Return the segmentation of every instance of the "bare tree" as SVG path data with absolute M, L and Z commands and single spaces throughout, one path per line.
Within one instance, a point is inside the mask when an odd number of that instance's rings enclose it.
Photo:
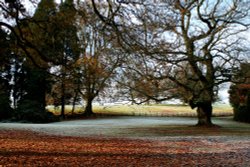
M 92 103 L 95 98 L 107 87 L 110 82 L 110 80 L 115 74 L 117 69 L 120 65 L 122 60 L 123 54 L 115 45 L 114 39 L 114 34 L 106 29 L 105 24 L 98 19 L 91 9 L 90 3 L 87 1 L 79 6 L 79 13 L 85 16 L 79 20 L 79 25 L 80 29 L 79 34 L 81 42 L 82 50 L 82 54 L 78 61 L 76 62 L 75 67 L 76 74 L 79 78 L 79 90 L 82 97 L 86 102 L 85 113 L 84 111 L 85 116 L 90 116 L 94 114 L 92 110 Z
M 162 80 L 156 80 L 155 77 L 158 73 L 158 69 L 166 65 L 161 62 L 157 62 L 151 59 L 144 55 L 137 55 L 131 54 L 127 56 L 125 62 L 120 70 L 120 75 L 116 75 L 116 80 L 118 84 L 118 88 L 123 96 L 127 95 L 127 99 L 133 103 L 131 104 L 136 104 L 149 103 L 151 100 L 157 103 L 178 97 L 178 93 L 176 91 L 176 87 L 174 87 L 174 83 L 170 80 L 166 79 Z
M 166 67 L 160 66 L 156 75 L 152 74 L 152 78 L 159 80 L 165 79 L 170 80 L 184 92 L 189 95 L 188 99 L 189 103 L 192 108 L 197 108 L 198 120 L 198 125 L 211 126 L 212 104 L 214 101 L 220 84 L 231 81 L 231 74 L 243 59 L 244 55 L 248 49 L 246 46 L 250 43 L 245 40 L 242 34 L 249 29 L 249 10 L 250 0 L 231 0 L 227 1 L 217 0 L 192 0 L 188 1 L 182 0 L 173 0 L 167 1 L 163 0 L 151 1 L 144 1 L 140 0 L 136 1 L 129 0 L 119 1 L 107 1 L 110 7 L 108 12 L 105 13 L 99 10 L 98 6 L 95 6 L 95 0 L 91 0 L 95 11 L 101 20 L 111 27 L 116 32 L 121 45 L 125 49 L 135 53 L 141 53 L 153 60 L 159 63 L 164 62 Z

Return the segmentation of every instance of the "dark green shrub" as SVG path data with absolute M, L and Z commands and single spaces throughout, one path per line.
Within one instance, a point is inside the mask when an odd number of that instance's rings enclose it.
M 47 123 L 52 122 L 59 121 L 59 118 L 57 117 L 52 113 L 45 110 L 41 107 L 40 103 L 38 103 L 34 101 L 26 100 L 21 103 L 15 113 L 14 121 L 30 122 L 35 123 Z
M 250 122 L 250 111 L 248 106 L 240 106 L 236 108 L 234 108 L 234 120 L 242 122 Z
M 0 95 L 0 120 L 10 119 L 13 113 L 13 110 L 10 106 L 9 102 L 9 98 L 3 95 Z
M 243 90 L 242 85 L 232 85 L 230 88 L 229 92 L 230 98 L 229 96 L 230 103 L 232 106 L 234 110 L 234 120 L 242 122 L 249 122 L 250 124 L 250 90 L 249 90 L 246 88 L 244 88 Z

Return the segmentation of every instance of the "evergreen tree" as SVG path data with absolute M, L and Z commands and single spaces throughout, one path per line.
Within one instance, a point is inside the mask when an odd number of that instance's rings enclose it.
M 43 0 L 38 4 L 38 7 L 33 17 L 31 22 L 26 22 L 25 19 L 21 25 L 22 31 L 26 35 L 26 39 L 30 41 L 33 45 L 37 46 L 38 50 L 29 49 L 29 52 L 35 60 L 39 67 L 34 65 L 30 59 L 25 58 L 25 53 L 21 52 L 19 53 L 22 58 L 15 60 L 16 71 L 14 73 L 14 80 L 13 97 L 19 101 L 17 104 L 16 120 L 25 120 L 33 122 L 45 122 L 49 121 L 50 117 L 46 111 L 46 94 L 50 88 L 50 76 L 48 72 L 49 70 L 49 62 L 46 62 L 40 58 L 40 53 L 49 59 L 55 59 L 55 55 L 57 55 L 55 51 L 53 33 L 55 29 L 53 20 L 56 10 L 56 5 L 53 1 Z
M 56 78 L 60 83 L 60 92 L 57 92 L 57 94 L 60 94 L 61 108 L 61 117 L 65 119 L 65 103 L 69 100 L 70 96 L 66 95 L 71 93 L 69 92 L 74 92 L 74 91 L 70 89 L 74 89 L 74 78 L 72 75 L 72 66 L 77 60 L 80 54 L 79 53 L 79 41 L 77 36 L 76 17 L 76 10 L 74 6 L 73 0 L 66 0 L 60 4 L 59 9 L 60 9 L 56 17 L 57 26 L 57 31 L 58 33 L 56 37 L 56 41 L 58 49 L 56 50 L 59 51 L 59 52 L 57 56 L 59 64 L 60 64 L 60 68 L 58 72 L 58 78 Z M 67 89 L 66 91 L 66 87 L 67 85 Z
M 10 57 L 11 52 L 10 51 L 10 40 L 9 42 L 7 33 L 0 29 L 0 46 L 1 44 L 0 53 L 0 120 L 3 119 L 7 119 L 11 117 L 12 113 L 12 109 L 10 105 L 11 105 L 10 96 L 11 89 L 10 82 L 11 78 L 10 71 L 11 70 Z
M 240 68 L 236 75 L 234 77 L 235 83 L 232 84 L 229 91 L 229 97 L 230 103 L 232 106 L 234 110 L 234 120 L 239 121 L 246 122 L 250 122 L 250 63 L 242 63 Z

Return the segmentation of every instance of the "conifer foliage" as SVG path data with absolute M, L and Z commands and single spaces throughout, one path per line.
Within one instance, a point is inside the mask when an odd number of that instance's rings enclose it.
M 230 100 L 229 98 L 231 104 L 234 109 L 234 118 L 236 121 L 249 122 L 250 122 L 250 72 L 250 64 L 248 63 L 242 63 L 241 66 L 241 68 L 235 76 L 235 83 L 231 85 L 229 92 L 230 96 Z

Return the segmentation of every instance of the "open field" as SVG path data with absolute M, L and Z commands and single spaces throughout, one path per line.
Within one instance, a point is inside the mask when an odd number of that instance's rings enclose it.
M 97 113 L 106 114 L 117 115 L 121 115 L 150 116 L 196 116 L 196 109 L 192 110 L 189 106 L 175 105 L 116 105 L 112 106 L 95 106 L 93 110 Z M 233 114 L 232 108 L 228 105 L 218 105 L 214 107 L 214 116 L 228 116 Z
M 195 117 L 196 115 L 196 110 L 194 109 L 192 110 L 189 106 L 179 105 L 107 105 L 103 106 L 99 105 L 95 105 L 94 107 L 93 105 L 93 110 L 96 114 L 111 115 L 115 115 L 136 116 L 179 116 L 184 117 L 182 116 Z M 213 116 L 229 116 L 233 115 L 233 111 L 231 106 L 230 105 L 222 104 L 218 104 L 213 106 Z M 49 111 L 50 111 L 58 115 L 60 114 L 60 108 L 55 109 L 54 107 L 50 106 L 51 107 L 48 107 Z M 73 113 L 82 113 L 84 109 L 82 106 L 77 106 L 75 112 Z M 71 113 L 71 106 L 66 106 L 66 113 L 70 115 Z

